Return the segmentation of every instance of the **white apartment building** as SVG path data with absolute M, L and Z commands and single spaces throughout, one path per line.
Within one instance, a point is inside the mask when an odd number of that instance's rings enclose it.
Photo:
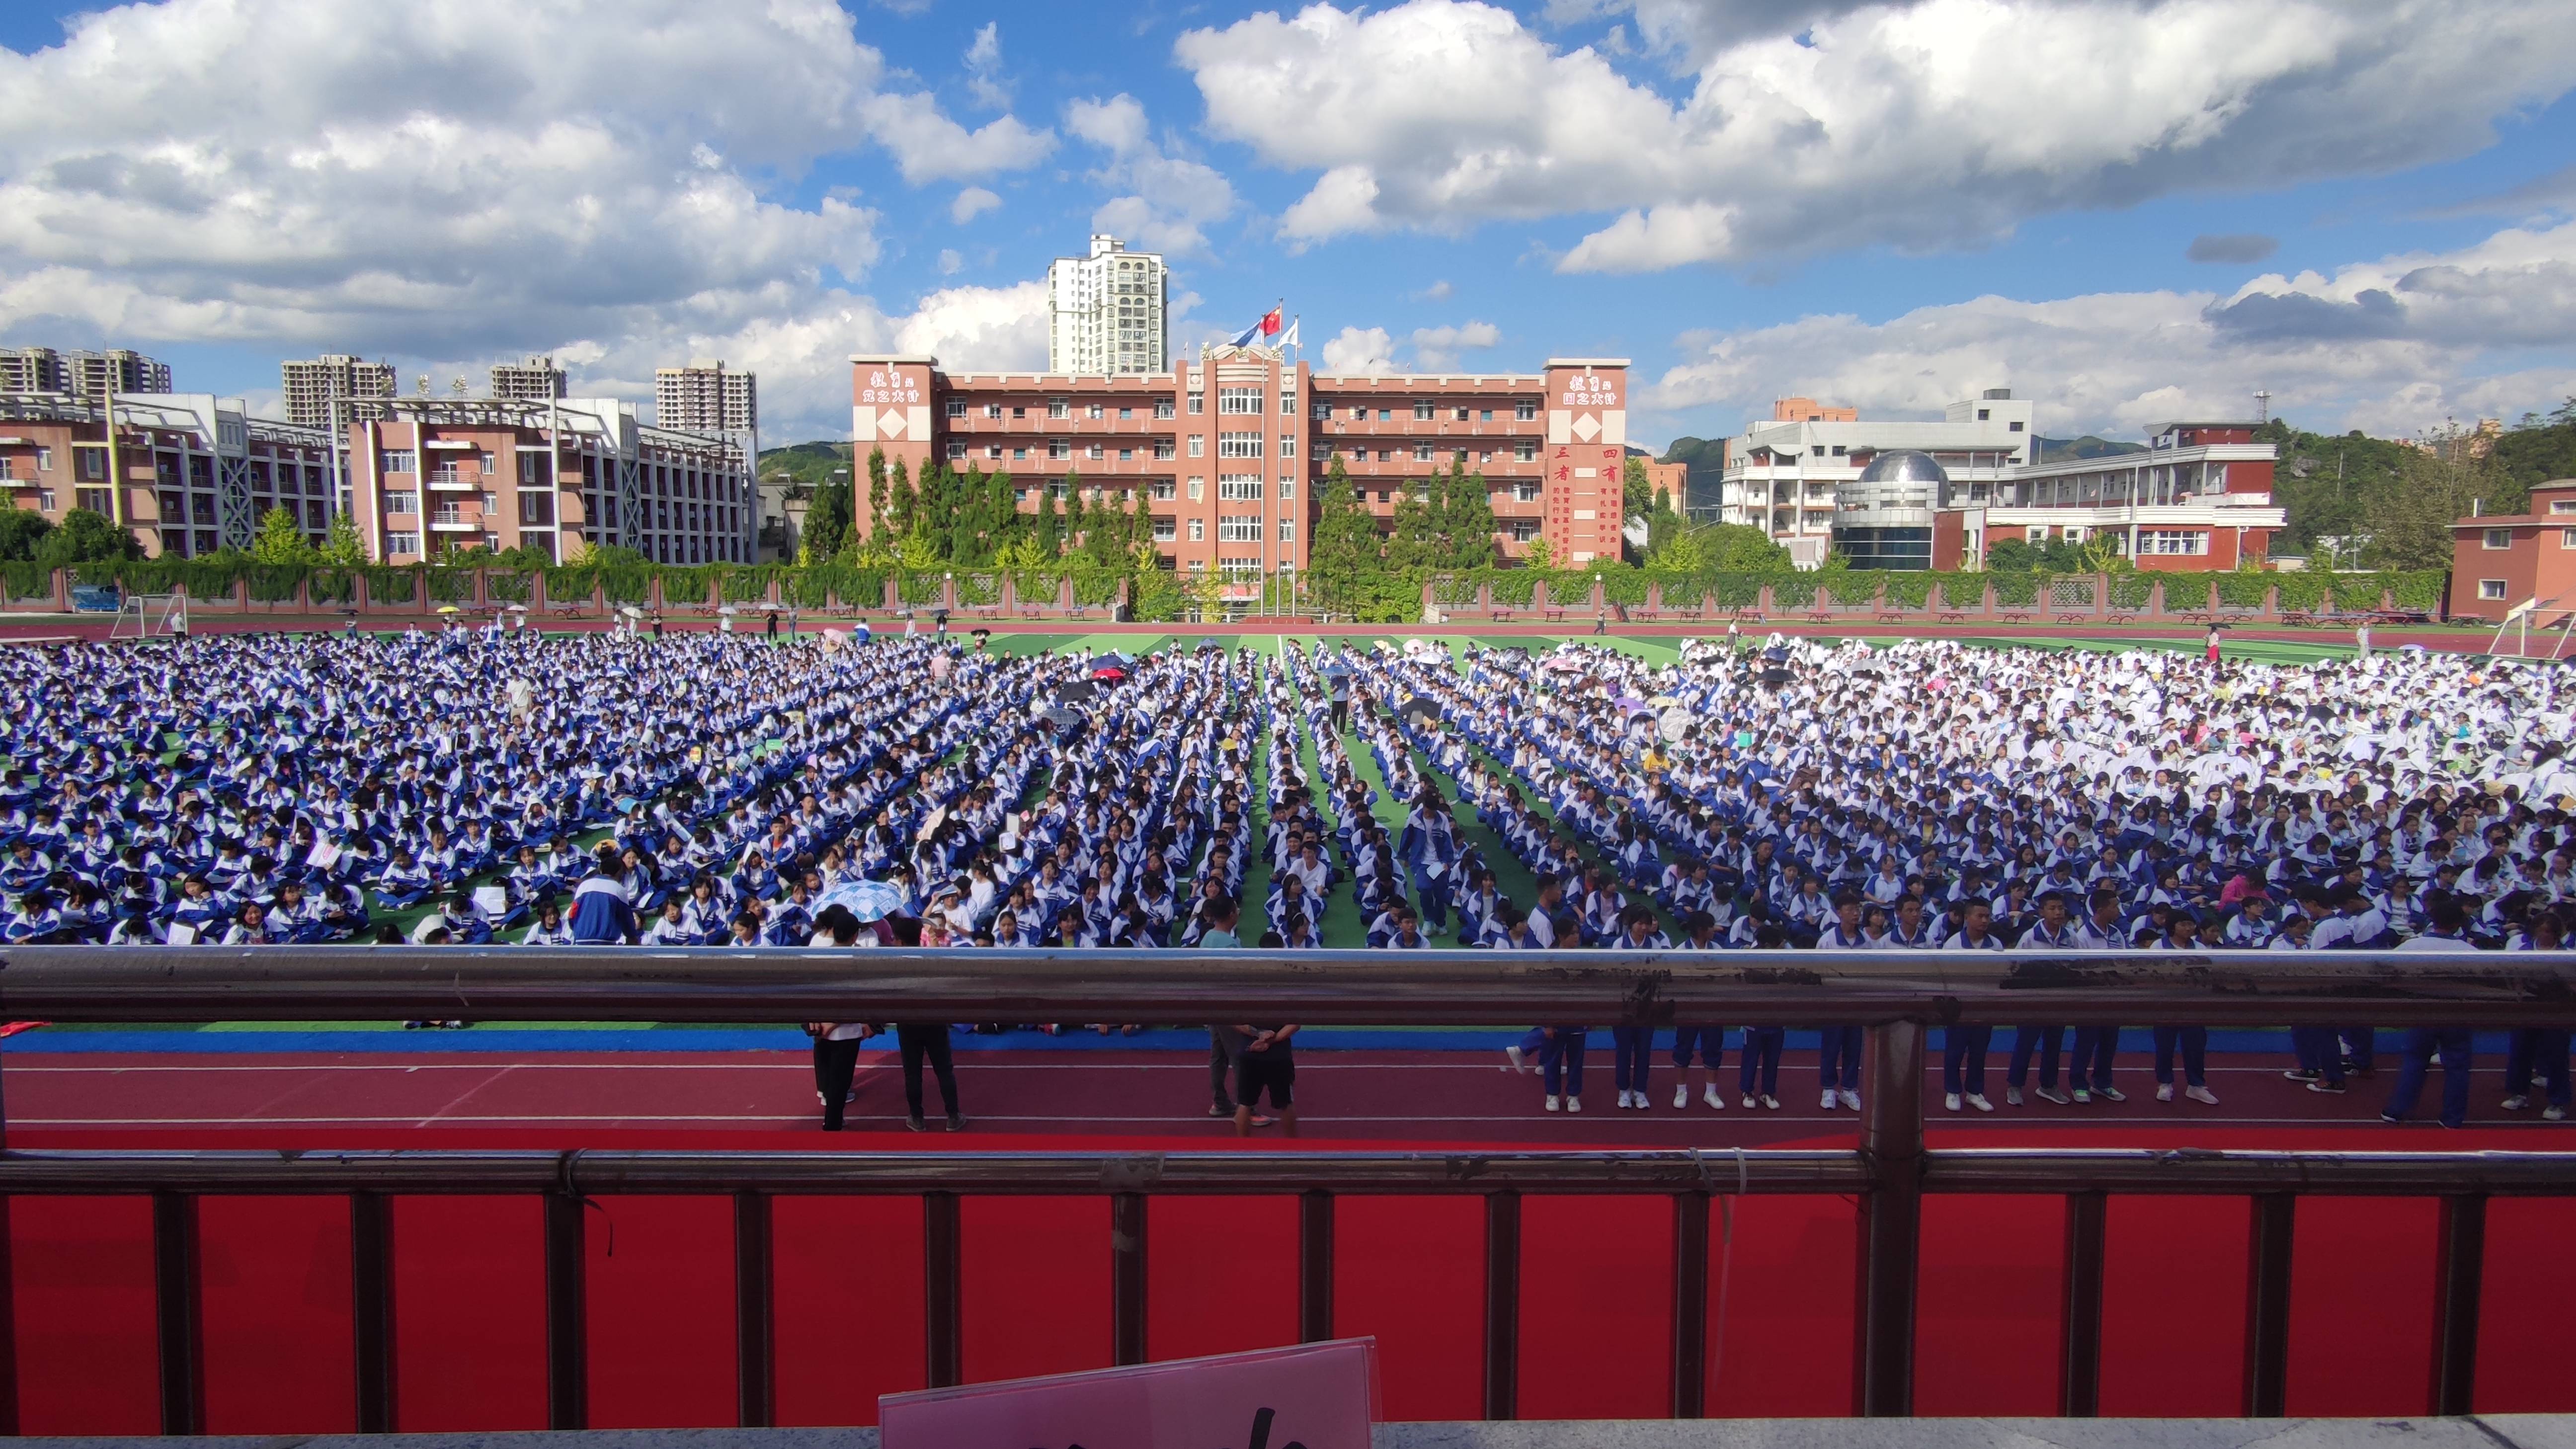
M 1089 257 L 1055 259 L 1049 271 L 1050 374 L 1088 376 L 1153 375 L 1168 371 L 1168 273 L 1161 254 L 1127 251 L 1119 237 L 1097 234 L 1091 236 Z
M 286 360 L 280 365 L 288 421 L 302 426 L 333 427 L 333 406 L 339 404 L 341 419 L 356 415 L 351 409 L 394 397 L 398 386 L 397 370 L 389 362 L 369 362 L 351 355 L 327 354 L 313 360 Z
M 701 433 L 754 432 L 757 428 L 756 374 L 728 367 L 721 359 L 695 359 L 686 366 L 659 368 L 656 373 L 656 424 L 662 428 Z
M 555 364 L 550 355 L 531 356 L 516 364 L 504 363 L 493 365 L 489 374 L 491 399 L 498 401 L 545 401 L 566 398 L 567 380 L 565 370 Z
M 1981 508 L 1997 498 L 1999 486 L 2033 460 L 2033 402 L 2013 398 L 2009 389 L 1989 389 L 1977 399 L 1950 404 L 1942 421 L 1784 421 L 1751 423 L 1744 435 L 1729 440 L 1718 521 L 1762 528 L 1787 547 L 1797 568 L 1819 567 L 1830 548 L 1838 487 L 1856 480 L 1869 461 L 1880 453 L 1913 449 L 1933 456 L 1951 480 L 1956 505 Z

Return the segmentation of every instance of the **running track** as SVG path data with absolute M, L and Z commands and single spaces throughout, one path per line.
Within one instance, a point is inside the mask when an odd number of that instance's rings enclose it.
M 819 1122 L 809 1063 L 793 1052 L 485 1052 L 227 1054 L 207 1057 L 136 1053 L 12 1053 L 5 1070 L 8 1128 L 30 1135 L 275 1129 L 308 1141 L 316 1130 L 366 1135 L 428 1127 L 585 1135 L 632 1130 L 811 1131 Z M 1746 1146 L 1831 1135 L 1855 1123 L 1853 1113 L 1819 1109 L 1812 1057 L 1785 1063 L 1778 1111 L 1742 1109 L 1727 1062 L 1728 1108 L 1712 1113 L 1698 1100 L 1675 1112 L 1672 1068 L 1657 1061 L 1651 1111 L 1615 1110 L 1608 1051 L 1592 1053 L 1581 1116 L 1543 1113 L 1539 1077 L 1502 1071 L 1498 1056 L 1461 1051 L 1333 1051 L 1302 1055 L 1296 1092 L 1308 1138 L 1432 1142 L 1502 1141 L 1554 1147 Z M 960 1086 L 974 1129 L 1013 1136 L 1229 1136 L 1228 1128 L 1209 1120 L 1205 1054 L 1191 1051 L 961 1051 Z M 2173 1131 L 2194 1126 L 2275 1129 L 2376 1125 L 2393 1069 L 2337 1098 L 2282 1080 L 2278 1058 L 2248 1053 L 2213 1058 L 2209 1078 L 2222 1106 L 2156 1102 L 2146 1060 L 2125 1056 L 2119 1074 L 2127 1102 L 2088 1106 L 2004 1105 L 2000 1051 L 1989 1079 L 1994 1114 L 1941 1112 L 1936 1064 L 1925 1087 L 1935 1126 Z M 900 1071 L 890 1050 L 863 1055 L 850 1130 L 904 1134 Z M 2533 1112 L 2502 1112 L 2497 1062 L 2483 1058 L 2471 1101 L 2474 1125 L 2546 1129 Z M 940 1108 L 935 1082 L 924 1080 L 934 1127 Z M 2437 1108 L 2438 1073 L 2417 1116 Z

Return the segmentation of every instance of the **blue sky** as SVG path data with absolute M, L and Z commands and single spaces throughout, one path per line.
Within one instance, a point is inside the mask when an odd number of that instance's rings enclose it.
M 2576 6 L 2493 0 L 2234 5 L 2208 0 L 1558 0 L 1509 8 L 1420 0 L 1368 10 L 1106 9 L 798 1 L 719 7 L 640 0 L 445 0 L 432 7 L 353 6 L 322 0 L 179 0 L 96 13 L 23 1 L 0 14 L 0 104 L 45 119 L 0 139 L 0 340 L 141 347 L 174 363 L 181 387 L 271 397 L 281 357 L 354 350 L 445 381 L 517 352 L 552 351 L 572 365 L 575 391 L 646 397 L 652 365 L 711 353 L 760 370 L 769 440 L 837 435 L 851 350 L 924 347 L 961 368 L 1043 362 L 1041 275 L 1098 225 L 1172 254 L 1182 347 L 1287 300 L 1315 360 L 1347 368 L 1521 370 L 1561 353 L 1634 357 L 1646 437 L 1727 434 L 1791 391 L 1907 416 L 1988 385 L 2038 396 L 2043 432 L 2136 435 L 2165 416 L 2248 413 L 2257 386 L 2301 424 L 2388 434 L 2553 406 L 2576 389 L 2576 176 Z

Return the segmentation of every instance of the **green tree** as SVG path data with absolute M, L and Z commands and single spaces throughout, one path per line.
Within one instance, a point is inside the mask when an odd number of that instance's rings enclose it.
M 1058 510 L 1051 490 L 1041 487 L 1038 491 L 1037 507 L 1027 526 L 1027 535 L 1034 540 L 1043 557 L 1051 560 L 1061 555 L 1064 545 L 1064 521 Z M 1006 487 L 1011 485 L 1007 474 L 996 474 Z
M 883 536 L 892 527 L 889 511 L 891 502 L 886 461 L 882 448 L 872 447 L 866 460 L 865 469 L 868 486 L 868 498 L 871 535 Z
M 1381 568 L 1382 541 L 1373 516 L 1360 501 L 1342 460 L 1338 456 L 1329 462 L 1310 543 L 1308 578 L 1317 600 L 1325 609 L 1342 613 L 1357 613 L 1363 581 Z
M 259 531 L 252 546 L 253 557 L 262 565 L 287 565 L 312 562 L 315 555 L 305 538 L 296 512 L 284 506 L 274 506 L 261 516 Z
M 1625 458 L 1622 468 L 1624 519 L 1640 519 L 1652 510 L 1654 492 L 1643 457 L 1631 455 Z
M 2023 538 L 2004 538 L 1991 542 L 1986 549 L 1985 567 L 1990 571 L 2016 573 L 2037 571 L 2039 564 L 2039 553 Z
M 1788 550 L 1760 528 L 1738 524 L 1700 525 L 1692 530 L 1706 569 L 1727 572 L 1763 572 L 1785 570 L 1791 566 Z
M 1400 579 L 1416 582 L 1443 562 L 1443 540 L 1435 525 L 1432 505 L 1409 487 L 1398 494 L 1385 544 L 1383 566 L 1391 584 Z
M 1495 562 L 1495 522 L 1487 482 L 1480 473 L 1470 473 L 1461 461 L 1438 480 L 1435 509 L 1437 529 L 1445 544 L 1441 567 L 1454 570 L 1488 569 Z
M 2416 570 L 2448 569 L 2453 559 L 2452 523 L 2477 511 L 2491 512 L 2506 480 L 2492 450 L 2473 451 L 2456 428 L 2428 439 L 2426 448 L 2410 449 L 2400 463 L 2400 485 L 2373 500 L 2363 520 L 2369 541 L 2362 560 L 2371 567 Z
M 53 530 L 53 523 L 35 510 L 12 507 L 0 507 L 0 561 L 29 561 L 36 558 L 42 541 Z
M 327 566 L 339 568 L 354 568 L 366 562 L 366 551 L 353 514 L 349 509 L 338 509 L 332 514 L 318 561 Z
M 142 556 L 142 547 L 130 530 L 118 527 L 104 515 L 88 509 L 74 508 L 65 514 L 61 524 L 44 537 L 36 552 L 36 560 L 45 567 L 58 568 L 84 563 L 134 559 Z
M 920 522 L 920 500 L 903 461 L 897 458 L 891 465 L 886 486 L 887 497 L 886 522 L 893 533 L 900 537 L 909 537 L 915 533 Z
M 840 554 L 851 538 L 853 519 L 853 488 L 846 478 L 834 476 L 816 487 L 806 513 L 802 541 L 806 557 L 815 560 L 828 560 Z

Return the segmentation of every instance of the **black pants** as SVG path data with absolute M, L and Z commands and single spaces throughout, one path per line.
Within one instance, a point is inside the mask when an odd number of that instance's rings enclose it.
M 925 1055 L 936 1075 L 947 1113 L 952 1116 L 960 1113 L 959 1095 L 953 1067 L 948 1027 L 944 1024 L 898 1024 L 897 1029 L 907 1107 L 911 1117 L 922 1117 L 924 1101 L 922 1071 Z
M 1209 1067 L 1212 1093 L 1212 1105 L 1222 1114 L 1231 1115 L 1237 1107 L 1229 1086 L 1233 1065 L 1233 1058 L 1230 1042 L 1231 1032 L 1212 1026 L 1209 1033 L 1211 1050 Z
M 824 1131 L 841 1131 L 843 1126 L 845 1101 L 853 1082 L 857 1060 L 862 1043 L 861 1039 L 835 1040 L 817 1037 L 813 1048 L 816 1086 L 823 1099 Z

